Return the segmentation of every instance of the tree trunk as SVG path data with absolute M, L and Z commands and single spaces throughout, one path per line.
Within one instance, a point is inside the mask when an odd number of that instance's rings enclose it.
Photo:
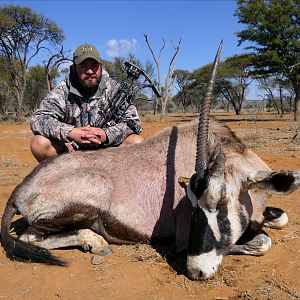
M 162 122 L 165 118 L 166 114 L 166 110 L 167 102 L 165 98 L 163 96 L 161 99 L 161 115 L 160 119 Z
M 236 115 L 240 115 L 240 110 L 241 109 L 237 108 L 235 110 Z
M 52 91 L 53 88 L 50 76 L 47 72 L 46 77 L 47 84 L 48 92 Z
M 241 107 L 240 105 L 236 105 L 238 104 L 233 100 L 235 99 L 230 99 L 230 101 L 236 114 L 236 115 L 240 115 Z
M 295 105 L 294 120 L 296 121 L 300 121 L 300 96 L 298 93 L 298 98 L 296 94 L 295 101 Z
M 156 115 L 157 110 L 158 106 L 158 100 L 156 99 L 153 104 L 153 115 Z
M 26 84 L 25 73 L 24 71 L 23 77 L 17 78 L 15 78 L 15 96 L 17 101 L 17 105 L 16 116 L 17 121 L 21 121 L 23 114 L 24 109 L 23 107 L 25 88 L 26 90 Z
M 19 91 L 17 94 L 17 107 L 16 118 L 18 122 L 22 120 L 23 114 L 23 103 L 24 93 L 23 91 Z
M 282 89 L 280 85 L 279 91 L 280 103 L 281 111 L 281 115 L 284 115 L 284 106 L 282 94 Z
M 300 81 L 292 81 L 293 86 L 295 91 L 295 98 L 294 115 L 294 120 L 296 121 L 300 121 Z
M 280 114 L 280 111 L 277 103 L 274 97 L 272 95 L 272 101 L 276 109 L 278 114 Z
M 289 111 L 292 112 L 293 111 L 292 107 L 293 109 L 293 98 L 294 97 L 290 96 L 288 101 L 289 105 Z

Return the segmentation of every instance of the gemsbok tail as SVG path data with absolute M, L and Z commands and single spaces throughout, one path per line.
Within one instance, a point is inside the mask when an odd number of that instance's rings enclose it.
M 18 212 L 14 204 L 14 193 L 13 193 L 7 203 L 3 216 L 1 223 L 1 242 L 4 249 L 7 257 L 13 260 L 26 261 L 30 262 L 43 263 L 51 265 L 63 266 L 67 265 L 57 257 L 51 254 L 48 250 L 32 244 L 27 243 L 19 239 L 12 237 L 10 233 L 11 224 L 13 216 Z

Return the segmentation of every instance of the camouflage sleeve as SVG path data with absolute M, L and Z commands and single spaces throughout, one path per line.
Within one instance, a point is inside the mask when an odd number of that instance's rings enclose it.
M 75 127 L 64 122 L 66 111 L 66 102 L 65 100 L 67 87 L 65 82 L 62 82 L 42 100 L 40 106 L 34 113 L 31 120 L 30 124 L 32 131 L 35 135 L 42 135 L 48 138 L 52 138 L 61 140 L 64 142 L 68 142 L 67 136 L 70 131 Z
M 125 138 L 131 134 L 135 133 L 136 134 L 140 134 L 142 131 L 141 123 L 136 107 L 132 104 L 127 110 L 121 122 L 109 127 L 105 128 L 104 131 L 105 131 L 107 136 L 107 140 L 105 144 L 107 146 L 117 146 L 121 144 L 125 139 Z

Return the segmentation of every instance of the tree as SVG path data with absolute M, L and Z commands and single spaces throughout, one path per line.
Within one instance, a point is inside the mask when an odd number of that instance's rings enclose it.
M 229 103 L 235 109 L 236 114 L 240 114 L 243 102 L 244 102 L 246 93 L 249 86 L 253 80 L 249 74 L 251 69 L 252 56 L 247 54 L 243 54 L 241 55 L 235 55 L 226 59 L 224 62 L 220 62 L 217 74 L 216 84 L 214 90 L 214 98 L 220 100 L 227 111 L 229 108 Z M 193 94 L 197 100 L 197 108 L 199 106 L 200 101 L 204 95 L 205 88 L 208 81 L 209 76 L 212 64 L 207 64 L 195 70 L 191 75 L 192 82 L 186 87 L 188 95 Z M 197 90 L 197 93 L 191 92 Z
M 10 65 L 5 57 L 1 56 L 0 57 L 0 114 L 7 114 L 7 112 L 8 108 L 12 106 L 11 100 L 12 96 L 13 84 L 12 77 L 11 79 Z
M 237 7 L 235 14 L 239 19 L 239 23 L 245 24 L 247 28 L 237 33 L 239 39 L 238 46 L 245 42 L 251 42 L 245 49 L 252 50 L 255 55 L 253 61 L 256 74 L 268 74 L 281 73 L 287 77 L 292 83 L 295 93 L 295 107 L 294 116 L 295 120 L 300 120 L 300 26 L 300 4 L 299 0 L 237 0 Z
M 219 95 L 219 100 L 221 103 L 221 107 L 227 112 L 231 111 L 230 110 L 230 103 L 231 105 L 230 101 L 227 101 L 229 100 L 225 98 L 224 95 L 220 94 L 222 95 Z
M 275 92 L 275 91 L 277 88 L 277 84 L 276 80 L 272 77 L 271 76 L 261 75 L 257 80 L 259 89 L 260 89 L 266 92 L 265 98 L 266 95 L 268 103 L 267 105 L 268 109 L 271 107 L 271 102 L 275 107 L 276 109 L 278 114 L 280 114 L 280 110 L 278 105 L 276 101 Z
M 189 71 L 177 69 L 178 70 L 175 70 L 173 74 L 173 78 L 175 78 L 175 82 L 177 83 L 178 89 L 177 87 L 178 93 L 178 97 L 180 97 L 181 102 L 183 109 L 184 113 L 188 102 L 188 90 L 187 88 L 190 82 L 191 82 L 190 73 Z
M 204 97 L 205 91 L 206 86 L 209 79 L 210 71 L 211 73 L 212 64 L 207 64 L 197 69 L 193 72 L 191 73 L 190 78 L 191 81 L 185 89 L 187 94 L 188 100 L 191 104 L 192 107 L 195 107 L 197 112 L 200 112 L 201 102 L 201 101 Z M 215 88 L 213 92 L 214 96 L 213 99 L 215 99 L 216 92 Z
M 38 66 L 31 67 L 29 68 L 28 73 L 26 88 L 24 99 L 24 107 L 26 107 L 24 110 L 30 113 L 31 113 L 36 110 L 39 105 L 41 100 L 46 96 L 49 90 L 48 89 L 48 81 L 46 77 L 45 76 L 45 70 L 43 66 L 37 65 Z M 50 85 L 53 86 L 53 82 L 51 82 Z M 54 78 L 51 80 L 54 80 L 55 76 Z
M 226 59 L 224 62 L 220 63 L 220 66 L 218 72 L 216 92 L 218 92 L 231 104 L 234 109 L 236 114 L 239 115 L 241 112 L 242 106 L 245 99 L 246 93 L 248 88 L 253 80 L 249 75 L 250 73 L 253 56 L 246 54 L 240 55 L 235 55 Z
M 0 53 L 7 58 L 11 67 L 10 72 L 13 80 L 14 88 L 14 95 L 17 102 L 17 119 L 20 120 L 23 113 L 23 106 L 24 94 L 27 82 L 27 72 L 30 63 L 34 57 L 43 50 L 62 42 L 64 36 L 61 29 L 59 29 L 55 23 L 41 15 L 34 12 L 29 7 L 11 6 L 0 7 Z
M 116 80 L 116 81 L 121 82 L 123 81 L 126 75 L 123 70 L 123 65 L 126 60 L 125 58 L 119 57 L 114 57 L 113 61 L 112 62 L 108 61 L 103 61 L 104 67 L 108 72 L 110 76 Z
M 71 51 L 65 51 L 63 50 L 63 46 L 61 46 L 60 50 L 56 53 L 53 54 L 48 48 L 49 54 L 49 56 L 47 60 L 43 61 L 44 69 L 44 70 L 46 76 L 48 91 L 52 91 L 54 84 L 54 80 L 58 75 L 58 68 L 62 65 L 67 62 L 72 62 L 72 59 L 70 59 L 65 55 Z
M 173 75 L 175 66 L 176 58 L 177 55 L 179 51 L 181 42 L 181 37 L 179 40 L 177 46 L 176 46 L 172 43 L 173 48 L 174 52 L 169 63 L 169 66 L 168 71 L 166 77 L 164 86 L 163 87 L 161 79 L 160 62 L 160 58 L 163 51 L 166 45 L 166 43 L 164 39 L 162 40 L 163 42 L 158 55 L 155 55 L 155 54 L 149 42 L 147 34 L 144 34 L 145 40 L 148 47 L 151 53 L 156 66 L 157 74 L 158 91 L 162 97 L 160 98 L 161 110 L 161 117 L 162 121 L 165 118 L 166 112 L 167 103 L 171 96 L 171 91 L 174 84 L 175 83 Z M 157 107 L 155 107 L 154 112 L 155 113 Z
M 259 84 L 260 89 L 266 92 L 267 99 L 274 105 L 277 110 L 278 114 L 284 114 L 285 110 L 292 111 L 293 106 L 292 103 L 292 99 L 294 99 L 294 94 L 291 85 L 290 81 L 286 79 L 286 77 L 281 74 L 274 74 L 273 76 L 269 76 L 261 75 L 257 80 Z

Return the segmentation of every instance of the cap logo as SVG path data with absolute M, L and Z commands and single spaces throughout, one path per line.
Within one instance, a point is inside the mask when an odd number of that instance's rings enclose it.
M 93 51 L 94 50 L 93 47 L 89 46 L 90 47 L 84 46 L 82 47 L 82 51 Z

